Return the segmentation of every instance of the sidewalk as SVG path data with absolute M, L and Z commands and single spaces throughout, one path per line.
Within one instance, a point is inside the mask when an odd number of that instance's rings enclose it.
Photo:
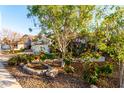
M 0 88 L 21 88 L 21 86 L 11 74 L 4 68 L 3 61 L 4 58 L 0 57 Z

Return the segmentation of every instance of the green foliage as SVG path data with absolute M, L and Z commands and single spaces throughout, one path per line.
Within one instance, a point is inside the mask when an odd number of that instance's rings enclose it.
M 52 53 L 57 53 L 57 55 L 64 59 L 65 63 L 70 66 L 70 62 L 67 58 L 66 60 L 66 55 L 71 51 L 75 58 L 81 56 L 82 59 L 88 64 L 87 69 L 84 69 L 84 79 L 85 79 L 89 82 L 95 84 L 99 78 L 99 74 L 110 74 L 112 71 L 112 67 L 109 65 L 105 65 L 102 67 L 95 66 L 90 63 L 92 57 L 93 58 L 98 58 L 104 54 L 106 54 L 109 59 L 109 56 L 111 60 L 111 58 L 116 62 L 121 62 L 121 64 L 124 60 L 124 11 L 124 7 L 116 6 L 72 6 L 68 5 L 70 6 L 29 6 L 28 8 L 29 12 L 28 16 L 32 17 L 33 16 L 37 17 L 40 23 L 41 28 L 45 28 L 44 32 L 48 30 L 54 33 L 52 34 L 51 35 L 51 39 L 53 43 L 54 43 L 52 47 L 53 49 Z M 69 45 L 71 41 L 78 37 L 81 33 L 81 37 L 87 37 L 86 48 L 85 52 L 82 53 L 83 48 L 81 44 L 75 46 L 73 45 Z M 42 58 L 43 60 L 47 58 L 48 57 L 44 56 Z M 94 49 L 94 51 L 91 50 Z
M 56 48 L 58 48 L 56 44 L 52 43 L 49 47 L 50 48 L 50 52 L 55 54 L 56 58 L 61 58 L 62 56 L 62 55 L 61 51 Z
M 103 65 L 100 69 L 99 67 L 100 71 L 100 73 L 102 73 L 106 75 L 108 75 L 112 73 L 113 69 L 113 65 L 111 64 L 105 64 L 107 65 Z
M 27 63 L 32 61 L 34 58 L 34 57 L 35 56 L 31 55 L 21 54 L 23 55 L 18 55 L 13 57 L 8 60 L 8 65 L 19 65 L 21 63 L 27 64 Z
M 69 58 L 64 58 L 64 60 L 62 60 L 66 63 L 64 64 L 68 66 L 71 64 L 72 60 Z
M 96 84 L 96 83 L 98 79 L 98 72 L 97 74 L 98 70 L 98 67 L 97 69 L 98 65 L 93 62 L 94 63 L 86 63 L 84 68 L 83 75 L 83 79 L 92 84 Z
M 62 56 L 60 57 L 65 57 L 65 56 L 68 51 L 67 47 L 69 43 L 72 40 L 76 38 L 78 32 L 83 32 L 87 30 L 89 26 L 89 24 L 92 20 L 93 16 L 92 13 L 95 7 L 96 6 L 74 6 L 70 5 L 66 6 L 55 6 L 49 5 L 51 6 L 28 6 L 29 13 L 28 15 L 29 17 L 34 16 L 38 17 L 38 20 L 39 18 L 41 28 L 45 29 L 45 31 L 49 30 L 50 31 L 54 33 L 52 34 L 53 38 L 52 40 L 55 44 L 53 45 L 55 46 L 54 49 L 59 50 Z
M 83 73 L 83 79 L 92 84 L 96 84 L 98 80 L 99 80 L 101 75 L 103 76 L 107 76 L 113 72 L 113 65 L 111 64 L 107 64 L 100 66 L 96 63 L 92 62 L 92 64 L 90 61 L 89 63 L 85 63 L 84 67 L 85 65 Z
M 74 73 L 74 68 L 71 66 L 66 65 L 64 68 L 64 71 L 67 73 Z
M 44 61 L 46 59 L 54 59 L 56 55 L 53 53 L 46 53 L 41 56 L 41 60 Z
M 27 49 L 23 48 L 22 48 L 18 51 L 23 52 Z
M 101 42 L 101 44 L 100 42 L 98 46 L 99 50 L 104 51 L 106 51 L 107 45 L 106 44 Z
M 28 6 L 28 8 L 29 12 L 28 17 L 32 17 L 33 16 L 38 17 L 38 19 L 40 23 L 39 25 L 44 29 L 44 32 L 50 31 L 54 33 L 52 35 L 51 33 L 52 41 L 56 44 L 53 44 L 54 52 L 56 52 L 62 57 L 68 52 L 68 48 L 66 47 L 73 47 L 73 55 L 78 57 L 83 49 L 82 50 L 82 45 L 80 45 L 76 47 L 68 45 L 72 40 L 76 38 L 75 33 L 79 35 L 80 34 L 82 34 L 81 37 L 86 37 L 88 38 L 87 47 L 87 51 L 90 52 L 92 47 L 94 47 L 97 49 L 94 51 L 98 52 L 98 50 L 103 53 L 108 53 L 109 56 L 115 59 L 123 60 L 124 56 L 122 56 L 124 53 L 122 53 L 124 49 L 123 47 L 124 45 L 124 41 L 123 35 L 124 35 L 123 31 L 123 27 L 124 21 L 123 22 L 124 9 L 123 7 L 115 6 L 74 6 L 68 5 L 70 6 Z M 92 22 L 93 18 L 95 20 Z M 95 18 L 93 17 L 95 14 Z M 107 12 L 108 10 L 109 12 L 109 13 Z M 94 24 L 89 24 L 92 23 Z
M 79 43 L 72 41 L 71 41 L 69 45 L 66 47 L 68 47 L 68 51 L 71 52 L 74 57 L 80 57 L 83 52 L 87 50 L 86 49 L 85 44 L 84 44 L 80 42 L 81 43 L 77 42 Z
M 86 62 L 89 62 L 90 60 L 93 56 L 90 52 L 85 52 L 87 53 L 83 53 L 81 58 Z
M 92 52 L 88 51 L 88 52 L 83 53 L 81 57 L 85 62 L 91 62 L 92 57 L 93 58 L 98 59 L 101 55 L 97 52 Z

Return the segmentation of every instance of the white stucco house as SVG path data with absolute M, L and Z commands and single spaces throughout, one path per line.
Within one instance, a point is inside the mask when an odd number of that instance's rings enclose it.
M 31 43 L 32 41 L 28 35 L 24 35 L 23 37 L 18 40 L 19 41 L 14 42 L 15 46 L 14 44 L 14 50 L 18 50 L 22 49 L 26 48 L 24 49 L 29 49 L 31 47 Z M 11 49 L 10 45 L 9 45 L 5 43 L 1 42 L 0 45 L 0 51 L 9 50 Z
M 31 43 L 32 48 L 31 46 L 31 48 L 34 54 L 39 54 L 42 50 L 42 52 L 49 53 L 50 51 L 49 46 L 51 43 L 51 42 L 43 33 L 39 39 L 38 37 L 38 40 L 34 42 Z

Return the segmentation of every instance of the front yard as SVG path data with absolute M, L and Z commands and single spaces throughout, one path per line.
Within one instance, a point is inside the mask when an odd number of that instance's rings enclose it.
M 57 63 L 52 61 L 52 58 L 51 60 L 46 59 L 46 61 L 37 63 L 27 63 L 26 66 L 34 70 L 35 71 L 39 70 L 40 71 L 44 69 L 44 67 L 42 67 L 42 64 L 46 64 L 50 66 L 54 69 L 57 69 L 58 72 L 56 76 L 55 77 L 43 75 L 38 75 L 31 73 L 26 72 L 18 65 L 14 65 L 14 66 L 6 64 L 5 66 L 8 71 L 14 76 L 23 88 L 90 88 L 92 84 L 87 82 L 87 81 L 83 79 L 84 73 L 85 67 L 84 69 L 85 63 L 77 62 L 79 61 L 71 63 L 71 67 L 75 68 L 74 69 L 74 72 L 72 72 L 64 68 L 61 68 Z M 118 88 L 119 86 L 119 77 L 118 68 L 117 64 L 113 63 L 101 62 L 93 62 L 91 66 L 88 71 L 89 71 L 89 76 L 90 74 L 94 75 L 94 68 L 93 66 L 97 64 L 98 66 L 102 66 L 108 64 L 114 64 L 114 68 L 113 72 L 109 75 L 99 74 L 97 82 L 94 84 L 98 87 L 109 88 Z

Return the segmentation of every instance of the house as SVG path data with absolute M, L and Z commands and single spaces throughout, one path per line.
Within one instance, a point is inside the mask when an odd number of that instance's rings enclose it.
M 25 36 L 23 36 L 17 41 L 11 42 L 14 44 L 12 44 L 14 48 L 14 50 L 27 49 L 31 49 L 31 45 L 33 36 L 23 35 Z M 11 46 L 6 42 L 1 42 L 0 47 L 1 52 L 3 50 L 10 50 L 11 48 Z M 7 41 L 6 39 L 5 41 Z
M 21 39 L 20 37 L 20 39 L 17 43 L 17 48 L 18 50 L 23 49 L 28 49 L 26 50 L 31 49 L 32 38 L 35 36 L 23 35 Z
M 49 47 L 48 47 L 51 43 L 50 44 L 51 41 L 45 36 L 47 35 L 41 34 L 42 35 L 38 36 L 38 40 L 34 42 L 31 43 L 32 48 L 31 48 L 34 53 L 35 54 L 39 54 L 42 50 L 42 52 L 49 53 L 50 51 Z

